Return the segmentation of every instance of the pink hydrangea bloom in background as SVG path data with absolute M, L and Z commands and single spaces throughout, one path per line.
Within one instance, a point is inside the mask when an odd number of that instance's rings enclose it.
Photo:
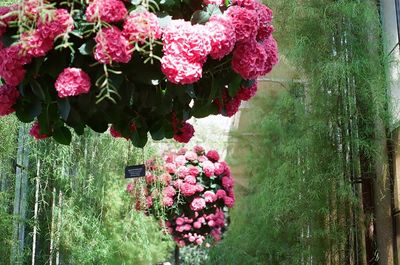
M 267 73 L 266 68 L 267 59 L 268 55 L 263 45 L 253 40 L 250 41 L 244 42 L 237 45 L 233 53 L 232 64 L 232 69 L 237 73 L 241 75 L 244 79 L 249 80 L 258 79 L 256 78 Z
M 152 196 L 147 196 L 146 199 L 146 204 L 148 208 L 152 206 L 153 205 L 153 201 Z
M 201 171 L 197 168 L 199 167 L 192 166 L 190 167 L 189 168 L 188 174 L 192 176 L 197 177 L 200 172 Z
M 46 17 L 40 17 L 38 23 L 37 31 L 42 35 L 42 38 L 48 38 L 54 40 L 58 36 L 62 34 L 70 32 L 74 29 L 74 23 L 73 19 L 69 13 L 66 9 L 56 9 L 52 15 L 54 16 L 50 18 Z
M 220 163 L 216 162 L 215 164 L 214 162 L 214 169 L 215 167 L 214 174 L 217 176 L 222 175 L 224 173 L 225 169 L 224 165 Z
M 102 21 L 109 23 L 121 21 L 126 17 L 128 12 L 123 2 L 119 0 L 94 0 L 88 6 L 85 13 L 87 21 L 91 22 L 95 22 L 99 19 Z
M 204 199 L 199 197 L 195 198 L 194 198 L 190 205 L 190 208 L 194 211 L 199 211 L 205 208 L 206 207 L 206 203 Z
M 44 134 L 41 134 L 40 131 L 40 124 L 36 121 L 35 121 L 32 126 L 30 130 L 29 134 L 37 140 L 48 138 L 48 135 Z
M 226 189 L 228 190 L 232 188 L 234 183 L 234 182 L 232 178 L 227 176 L 224 176 L 222 179 L 222 186 Z
M 183 147 L 181 148 L 177 151 L 177 155 L 185 155 L 188 150 L 187 148 Z
M 259 26 L 259 20 L 258 15 L 256 11 L 237 6 L 232 6 L 227 9 L 226 14 L 232 18 L 232 24 L 235 29 L 236 39 L 237 42 L 248 41 L 256 38 Z
M 176 222 L 176 224 L 180 226 L 184 224 L 184 219 L 182 217 L 178 217 L 175 222 Z
M 202 225 L 200 222 L 194 222 L 193 227 L 196 229 L 200 229 Z
M 188 197 L 194 195 L 197 191 L 196 185 L 194 185 L 187 183 L 183 183 L 180 188 L 181 193 L 185 196 Z
M 224 198 L 224 202 L 227 207 L 232 208 L 235 202 L 234 198 L 227 196 Z
M 217 197 L 215 193 L 211 191 L 205 191 L 203 195 L 206 202 L 207 203 L 211 203 L 215 201 L 216 201 Z
M 206 26 L 210 33 L 211 47 L 210 56 L 214 59 L 220 59 L 231 53 L 235 45 L 236 41 L 236 36 L 235 29 L 232 24 L 232 20 L 229 16 L 217 15 L 213 15 L 210 19 L 206 24 Z
M 126 191 L 129 193 L 133 191 L 134 190 L 134 186 L 133 183 L 129 183 L 127 186 Z
M 168 186 L 164 188 L 163 193 L 164 196 L 171 197 L 175 196 L 176 192 L 176 191 L 172 186 Z
M 193 147 L 193 149 L 197 154 L 198 155 L 203 155 L 205 151 L 205 149 L 201 146 L 197 145 Z
M 165 166 L 166 171 L 171 174 L 175 174 L 176 170 L 176 165 L 173 163 L 166 163 Z
M 181 179 L 177 179 L 179 180 L 174 181 L 173 186 L 177 189 L 181 190 L 182 192 L 183 180 Z
M 214 169 L 215 171 L 214 164 L 212 162 L 207 160 L 207 161 L 202 162 L 201 165 L 203 167 L 203 171 L 206 176 L 208 177 L 212 177 L 214 174 Z
M 185 158 L 190 161 L 194 161 L 197 160 L 198 157 L 196 153 L 192 151 L 187 151 L 185 154 Z
M 95 38 L 96 43 L 96 47 L 94 53 L 94 58 L 98 61 L 104 64 L 111 64 L 112 62 L 127 63 L 131 60 L 132 51 L 132 47 L 122 34 L 122 33 L 117 27 L 113 26 L 113 27 L 101 29 L 97 34 Z
M 8 115 L 14 112 L 13 106 L 16 102 L 20 95 L 16 87 L 10 86 L 6 84 L 2 85 L 0 85 L 0 116 L 3 116 Z
M 224 199 L 227 195 L 225 190 L 221 189 L 219 189 L 218 191 L 217 189 L 216 196 L 218 199 Z
M 152 184 L 156 179 L 156 178 L 153 174 L 148 172 L 147 174 L 146 172 L 145 180 L 147 184 Z
M 173 198 L 166 196 L 164 196 L 163 199 L 163 205 L 169 207 L 171 207 L 172 206 L 174 202 Z
M 58 92 L 58 96 L 61 98 L 65 97 L 74 96 L 87 93 L 89 92 L 91 86 L 90 77 L 82 69 L 76 68 L 65 68 L 64 70 L 58 77 L 55 84 L 55 87 Z
M 141 11 L 137 12 L 133 12 L 129 15 L 125 21 L 123 28 L 123 34 L 129 41 L 134 42 L 138 42 L 142 44 L 145 43 L 146 39 L 150 39 L 151 38 L 155 40 L 160 39 L 162 34 L 157 16 L 155 14 L 148 11 Z
M 241 100 L 236 97 L 231 98 L 228 94 L 226 90 L 223 92 L 222 99 L 222 103 L 219 98 L 214 101 L 214 102 L 218 107 L 219 113 L 227 117 L 231 117 L 236 114 L 239 110 L 241 104 Z
M 24 15 L 27 16 L 31 17 L 35 17 L 39 15 L 39 13 L 43 7 L 42 2 L 41 0 L 23 0 L 22 4 L 23 8 Z M 47 1 L 43 1 L 43 5 L 45 2 Z
M 204 190 L 203 184 L 202 186 L 201 184 L 197 183 L 195 186 L 197 192 L 203 192 Z
M 191 175 L 189 175 L 185 177 L 184 180 L 186 183 L 193 184 L 193 185 L 197 183 L 195 182 L 197 182 L 195 177 Z
M 257 82 L 255 81 L 251 86 L 247 87 L 241 86 L 241 87 L 237 95 L 235 96 L 239 99 L 243 101 L 247 101 L 249 100 L 256 95 L 257 91 Z
M 18 86 L 23 80 L 25 76 L 26 71 L 23 66 L 24 65 L 30 63 L 32 57 L 22 51 L 21 45 L 13 45 L 11 46 L 0 50 L 0 77 L 9 85 L 14 86 Z
M 213 162 L 218 162 L 220 158 L 219 153 L 215 150 L 209 150 L 206 155 L 209 160 Z
M 176 84 L 191 84 L 197 82 L 202 76 L 202 67 L 201 63 L 195 62 L 192 63 L 183 57 L 172 55 L 166 55 L 162 57 L 161 64 L 161 69 L 162 71 L 170 82 Z
M 183 179 L 184 178 L 189 174 L 189 171 L 187 167 L 183 165 L 181 167 L 180 165 L 176 172 L 176 174 L 178 177 Z
M 164 183 L 168 185 L 169 185 L 172 179 L 171 175 L 169 174 L 162 174 L 161 178 Z
M 174 134 L 174 139 L 178 142 L 184 143 L 188 143 L 193 136 L 195 131 L 192 125 L 186 122 L 184 122 L 183 125 L 178 132 Z

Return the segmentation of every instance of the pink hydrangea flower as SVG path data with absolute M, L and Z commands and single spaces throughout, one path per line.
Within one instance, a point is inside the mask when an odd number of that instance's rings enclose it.
M 203 239 L 201 238 L 197 238 L 195 242 L 196 242 L 197 245 L 201 245 L 203 243 Z
M 198 186 L 187 183 L 183 183 L 180 188 L 181 193 L 186 197 L 188 197 L 194 195 L 197 191 L 197 187 Z
M 196 229 L 200 229 L 202 225 L 200 222 L 194 222 L 193 227 Z
M 152 173 L 147 173 L 145 177 L 145 180 L 147 184 L 151 184 L 155 182 L 156 178 Z
M 172 186 L 168 186 L 164 188 L 163 193 L 164 196 L 171 197 L 175 196 L 176 192 L 176 191 Z
M 259 26 L 259 20 L 257 12 L 254 10 L 252 10 L 238 6 L 232 6 L 227 9 L 228 10 L 224 13 L 232 18 L 232 24 L 235 29 L 236 39 L 237 43 L 238 42 L 246 41 L 256 39 L 257 34 Z
M 209 160 L 213 162 L 218 162 L 220 158 L 219 153 L 215 150 L 209 150 L 206 155 Z
M 232 19 L 228 16 L 219 15 L 215 15 L 210 18 L 210 20 L 205 24 L 210 33 L 211 47 L 210 56 L 214 59 L 220 59 L 231 53 L 235 45 L 236 41 L 236 36 L 235 29 L 232 24 Z
M 255 11 L 257 12 L 259 19 L 259 26 L 257 34 L 257 40 L 259 41 L 263 41 L 269 37 L 272 33 L 274 29 L 272 25 L 269 24 L 272 22 L 273 15 L 272 10 L 263 4 L 258 2 L 257 1 Z
M 24 15 L 30 17 L 34 17 L 38 16 L 41 10 L 42 8 L 43 10 L 43 5 L 41 1 L 39 0 L 23 0 L 22 6 Z
M 184 58 L 178 56 L 172 55 L 166 55 L 162 57 L 161 64 L 161 68 L 166 77 L 171 83 L 178 84 L 191 84 L 197 82 L 202 76 L 202 67 L 201 63 L 196 62 L 192 63 Z
M 188 148 L 183 147 L 179 149 L 177 153 L 177 155 L 185 155 L 188 150 L 186 149 Z
M 259 6 L 256 4 L 260 3 L 255 0 L 232 0 L 232 4 L 235 5 L 248 9 L 254 9 Z
M 232 208 L 235 202 L 234 198 L 227 196 L 224 198 L 224 202 L 227 207 Z
M 206 156 L 204 155 L 202 155 L 198 157 L 198 162 L 201 163 L 208 160 Z
M 185 177 L 184 180 L 186 183 L 193 184 L 193 185 L 197 183 L 195 182 L 197 182 L 195 177 L 191 175 L 189 175 Z
M 224 199 L 227 195 L 225 190 L 221 189 L 219 189 L 218 191 L 217 189 L 216 195 L 217 199 Z
M 195 131 L 192 125 L 186 122 L 184 122 L 182 127 L 174 134 L 174 139 L 178 142 L 184 143 L 188 143 L 193 136 Z
M 220 230 L 221 229 L 214 229 L 210 232 L 211 236 L 216 240 L 214 241 L 220 241 L 221 239 L 221 234 L 222 234 Z
M 229 189 L 233 187 L 234 182 L 232 178 L 227 176 L 223 176 L 225 177 L 222 177 L 222 185 L 225 189 Z
M 232 64 L 232 69 L 237 73 L 241 75 L 244 79 L 249 80 L 258 79 L 256 78 L 267 73 L 266 65 L 268 56 L 266 51 L 263 45 L 259 43 L 254 40 L 238 44 L 235 49 L 233 53 Z
M 162 34 L 157 16 L 155 14 L 148 11 L 140 11 L 138 12 L 133 12 L 129 15 L 125 21 L 123 29 L 123 34 L 129 41 L 134 42 L 138 42 L 142 44 L 145 43 L 146 39 L 154 39 L 152 40 L 160 39 Z
M 181 166 L 177 169 L 176 174 L 178 177 L 183 179 L 184 178 L 189 174 L 189 171 L 187 167 L 185 166 Z
M 197 154 L 195 152 L 191 151 L 187 151 L 185 154 L 185 158 L 190 161 L 194 161 L 197 160 Z
M 74 23 L 73 19 L 69 13 L 66 9 L 57 9 L 53 11 L 53 12 L 51 17 L 43 16 L 39 17 L 37 31 L 41 34 L 42 38 L 48 38 L 53 40 L 60 35 L 70 32 L 74 29 Z M 51 13 L 46 13 L 47 16 Z
M 197 155 L 203 155 L 205 151 L 205 149 L 201 146 L 197 145 L 193 147 L 193 151 L 197 153 Z
M 163 205 L 169 207 L 171 207 L 173 205 L 174 201 L 171 197 L 165 196 L 163 198 Z
M 199 24 L 193 25 L 189 22 L 181 20 L 173 20 L 169 25 L 163 32 L 163 50 L 165 55 L 169 55 L 175 57 L 175 58 L 186 59 L 187 62 L 193 63 L 197 63 L 201 64 L 205 62 L 207 56 L 211 50 L 211 42 L 207 27 Z
M 23 65 L 30 63 L 32 57 L 22 51 L 21 45 L 13 45 L 11 46 L 0 50 L 0 77 L 9 85 L 13 86 L 17 86 L 23 81 L 26 72 Z
M 182 192 L 182 187 L 184 182 L 183 181 L 182 179 L 177 179 L 179 180 L 174 181 L 173 186 L 177 189 L 181 190 Z
M 4 84 L 5 85 L 0 85 L 0 116 L 3 116 L 8 115 L 14 112 L 15 111 L 13 107 L 20 95 L 18 91 L 15 87 Z
M 36 140 L 40 140 L 43 139 L 50 137 L 49 136 L 45 134 L 41 134 L 40 131 L 40 123 L 39 125 L 38 121 L 35 121 L 32 126 L 30 130 L 29 134 L 35 138 Z
M 176 170 L 176 165 L 173 163 L 166 163 L 165 166 L 165 170 L 170 174 L 175 174 Z
M 172 179 L 171 175 L 169 174 L 162 174 L 161 178 L 163 182 L 164 183 L 168 185 L 171 183 Z
M 212 177 L 214 174 L 214 169 L 215 171 L 214 164 L 210 161 L 205 161 L 201 163 L 201 165 L 203 169 L 204 174 L 208 177 Z
M 201 171 L 197 168 L 199 167 L 192 166 L 190 167 L 189 168 L 188 174 L 192 176 L 197 177 L 200 172 Z
M 195 198 L 194 198 L 190 205 L 190 208 L 194 211 L 199 211 L 205 208 L 206 207 L 206 203 L 204 199 L 199 197 Z
M 126 191 L 129 193 L 133 191 L 134 190 L 134 186 L 133 183 L 129 183 L 126 188 Z
M 247 87 L 241 86 L 239 91 L 237 95 L 235 96 L 239 99 L 243 101 L 247 101 L 256 95 L 257 89 L 257 82 L 255 81 L 251 86 Z
M 94 0 L 88 5 L 86 12 L 86 17 L 87 21 L 92 22 L 99 20 L 109 23 L 121 21 L 126 17 L 128 12 L 123 2 L 119 0 Z
M 18 19 L 17 15 L 12 15 L 9 13 L 16 10 L 17 10 L 18 6 L 16 5 L 13 5 L 9 6 L 0 6 L 0 17 L 2 17 L 5 16 L 5 17 L 2 19 L 0 19 L 0 38 L 5 32 L 10 22 L 14 21 Z M 10 14 L 10 15 L 6 16 L 6 14 Z
M 203 192 L 204 190 L 204 189 L 203 185 L 202 185 L 198 183 L 195 185 L 195 188 L 198 193 L 199 192 Z
M 87 93 L 89 92 L 91 86 L 90 77 L 82 69 L 76 68 L 65 68 L 64 70 L 58 77 L 55 84 L 55 87 L 58 92 L 58 96 L 61 98 L 65 97 L 74 96 Z
M 32 32 L 26 32 L 22 34 L 21 33 L 21 38 L 22 46 L 25 51 L 29 55 L 33 57 L 42 57 L 46 55 L 53 47 L 53 40 L 49 38 L 44 38 L 42 34 L 38 31 L 36 30 Z
M 153 201 L 152 196 L 147 196 L 146 199 L 146 204 L 149 209 L 153 204 Z
M 94 58 L 98 61 L 104 64 L 111 64 L 112 62 L 127 63 L 131 60 L 132 51 L 132 47 L 122 34 L 120 30 L 114 26 L 109 28 L 104 28 L 100 30 L 95 38 L 96 43 L 96 47 L 94 53 Z
M 184 219 L 182 217 L 178 217 L 175 222 L 176 222 L 176 224 L 180 226 L 184 224 Z
M 217 162 L 215 163 L 214 164 L 214 169 L 215 167 L 214 174 L 217 176 L 221 175 L 225 172 L 225 168 L 223 164 Z
M 271 71 L 273 66 L 275 66 L 278 62 L 279 61 L 278 54 L 278 47 L 275 39 L 271 36 L 265 40 L 262 44 L 263 47 L 267 55 L 267 59 L 265 64 L 264 66 L 263 73 L 265 73 L 265 74 Z
M 228 94 L 228 93 L 225 88 L 225 90 L 223 91 L 222 100 L 218 97 L 215 101 L 214 99 L 214 104 L 216 104 L 218 108 L 219 113 L 224 116 L 228 117 L 232 117 L 234 115 L 239 111 L 241 104 L 241 100 L 236 97 L 231 98 Z
M 217 197 L 215 193 L 211 191 L 205 191 L 203 195 L 206 202 L 207 203 L 212 203 L 216 201 L 217 199 Z

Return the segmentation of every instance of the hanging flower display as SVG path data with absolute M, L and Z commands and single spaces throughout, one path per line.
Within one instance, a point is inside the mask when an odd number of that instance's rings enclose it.
M 225 212 L 234 205 L 235 199 L 233 188 L 234 182 L 228 165 L 221 160 L 217 151 L 211 150 L 206 153 L 203 147 L 197 146 L 190 150 L 182 149 L 176 153 L 172 152 L 165 155 L 162 170 L 155 174 L 155 170 L 159 168 L 152 163 L 148 163 L 147 168 L 152 170 L 146 175 L 146 187 L 135 194 L 136 200 L 136 208 L 141 209 L 164 221 L 167 229 L 179 246 L 183 246 L 191 244 L 198 245 L 220 241 L 227 222 Z M 146 194 L 141 204 L 139 193 Z M 133 191 L 132 184 L 128 184 L 128 193 Z
M 114 135 L 132 140 L 135 146 L 144 147 L 149 133 L 154 140 L 172 138 L 180 142 L 188 142 L 195 132 L 193 126 L 186 121 L 192 117 L 198 118 L 219 114 L 231 116 L 238 111 L 241 101 L 250 99 L 256 91 L 255 79 L 271 71 L 278 61 L 277 46 L 273 37 L 272 14 L 271 10 L 256 0 L 210 1 L 193 0 L 189 1 L 133 1 L 111 0 L 76 1 L 21 0 L 19 4 L 0 8 L 0 102 L 5 102 L 0 111 L 1 117 L 15 111 L 19 120 L 26 122 L 36 121 L 35 126 L 36 135 L 46 135 L 64 144 L 70 144 L 72 128 L 79 135 L 88 127 L 97 132 L 106 132 L 111 126 Z

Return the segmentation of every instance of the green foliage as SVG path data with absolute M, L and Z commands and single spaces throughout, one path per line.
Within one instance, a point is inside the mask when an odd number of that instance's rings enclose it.
M 267 264 L 271 265 L 320 264 L 353 264 L 352 258 L 362 261 L 360 245 L 361 236 L 357 205 L 360 195 L 357 186 L 353 184 L 362 172 L 371 172 L 377 151 L 376 140 L 382 136 L 376 130 L 376 122 L 381 120 L 385 125 L 389 118 L 386 109 L 387 103 L 384 73 L 384 62 L 381 54 L 380 25 L 376 7 L 372 1 L 358 1 L 348 0 L 336 1 L 324 0 L 296 1 L 278 0 L 269 4 L 275 13 L 276 36 L 280 47 L 288 62 L 298 70 L 298 74 L 293 78 L 305 81 L 295 82 L 282 92 L 266 94 L 252 104 L 251 116 L 254 124 L 251 129 L 255 137 L 238 136 L 240 147 L 249 149 L 246 161 L 247 171 L 251 176 L 249 189 L 239 190 L 241 196 L 231 214 L 231 225 L 223 242 L 211 250 L 209 264 Z

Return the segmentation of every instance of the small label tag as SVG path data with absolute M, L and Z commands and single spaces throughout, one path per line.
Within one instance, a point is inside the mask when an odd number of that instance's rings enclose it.
M 125 169 L 125 178 L 129 178 L 144 177 L 145 175 L 145 165 L 136 165 L 132 166 L 127 166 Z

